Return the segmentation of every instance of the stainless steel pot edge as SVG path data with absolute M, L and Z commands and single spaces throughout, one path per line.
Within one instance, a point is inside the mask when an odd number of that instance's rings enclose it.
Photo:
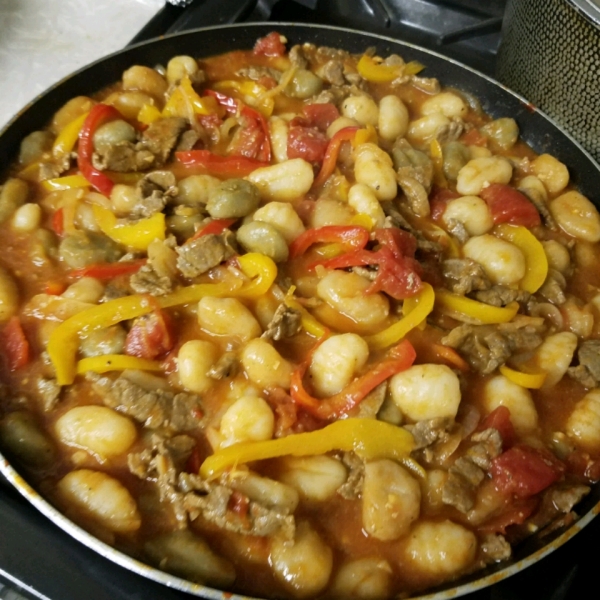
M 590 0 L 566 0 L 580 14 L 594 25 L 600 28 L 600 7 Z
M 59 527 L 80 542 L 116 564 L 133 572 L 169 587 L 209 600 L 261 600 L 256 598 L 229 593 L 193 583 L 149 566 L 121 552 L 99 540 L 72 522 L 41 496 L 25 481 L 0 452 L 0 473 L 37 509 Z M 450 600 L 478 590 L 508 578 L 543 558 L 572 538 L 600 513 L 600 502 L 598 502 L 565 531 L 559 535 L 548 544 L 519 561 L 506 566 L 499 565 L 496 571 L 458 586 L 413 598 L 413 600 Z M 538 113 L 573 144 L 585 157 L 600 175 L 600 166 L 579 143 L 550 117 L 527 101 L 524 97 L 483 73 L 434 51 L 390 37 L 346 28 L 320 25 L 309 25 L 326 32 L 346 33 L 403 46 L 435 57 L 456 66 L 485 80 L 489 83 L 500 88 L 533 112 Z M 95 65 L 132 48 L 143 47 L 157 40 L 149 40 L 105 56 L 62 79 L 34 99 L 7 123 L 0 131 L 1 138 L 30 106 L 42 101 L 44 97 L 73 77 Z M 197 29 L 170 35 L 163 39 L 175 40 L 179 37 L 206 31 L 257 28 L 264 28 L 266 23 L 241 23 Z M 308 24 L 273 22 L 267 24 L 272 31 L 281 28 L 305 28 Z

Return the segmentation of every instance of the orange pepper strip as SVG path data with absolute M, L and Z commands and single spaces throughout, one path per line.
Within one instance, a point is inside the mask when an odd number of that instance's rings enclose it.
M 336 132 L 329 142 L 325 154 L 321 168 L 317 176 L 314 181 L 313 185 L 317 187 L 323 185 L 330 176 L 334 173 L 342 142 L 347 141 L 352 141 L 356 133 L 359 129 L 358 127 L 347 127 Z
M 354 380 L 340 392 L 328 398 L 321 400 L 310 395 L 305 389 L 302 380 L 310 362 L 311 356 L 292 373 L 290 393 L 293 400 L 311 414 L 323 420 L 331 420 L 339 418 L 356 406 L 378 385 L 393 375 L 409 368 L 413 363 L 416 357 L 416 353 L 411 343 L 404 339 L 401 343 L 391 349 L 383 360 L 373 367 L 370 371 Z M 326 339 L 322 338 L 317 347 Z

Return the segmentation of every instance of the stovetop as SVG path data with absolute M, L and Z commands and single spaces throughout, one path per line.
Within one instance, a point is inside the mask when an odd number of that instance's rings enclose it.
M 185 8 L 166 3 L 132 39 L 131 44 L 161 35 L 198 27 L 237 22 L 264 21 L 304 22 L 337 25 L 386 35 L 423 46 L 460 61 L 489 75 L 494 75 L 496 53 L 500 40 L 501 23 L 506 0 L 348 0 L 194 0 Z M 78 543 L 42 515 L 0 478 L 0 599 L 87 600 L 190 600 L 191 596 L 146 579 L 118 566 Z M 495 585 L 465 596 L 465 600 L 573 600 L 586 597 L 595 581 L 596 559 L 589 550 L 600 536 L 600 521 L 596 519 L 574 538 L 538 563 Z

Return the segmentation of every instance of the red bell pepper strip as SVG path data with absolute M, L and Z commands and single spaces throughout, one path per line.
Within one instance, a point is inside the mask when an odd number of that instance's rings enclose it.
M 309 268 L 320 265 L 330 269 L 345 268 L 356 266 L 377 265 L 378 269 L 376 277 L 372 284 L 365 290 L 366 295 L 382 291 L 396 299 L 404 299 L 415 295 L 420 291 L 422 283 L 420 275 L 420 264 L 413 258 L 416 247 L 416 241 L 412 235 L 395 228 L 383 228 L 375 230 L 374 235 L 375 239 L 381 243 L 380 248 L 374 251 L 363 249 L 358 250 L 329 259 L 313 263 Z
M 230 218 L 226 219 L 215 219 L 211 221 L 201 228 L 195 232 L 191 239 L 196 239 L 205 235 L 212 234 L 219 234 L 221 233 L 235 223 L 237 219 L 235 218 Z
M 56 210 L 52 217 L 51 224 L 52 229 L 58 236 L 62 236 L 64 233 L 64 209 L 61 207 Z
M 268 166 L 268 162 L 242 156 L 222 156 L 214 154 L 207 150 L 176 151 L 175 156 L 179 162 L 188 167 L 200 167 L 208 173 L 217 176 L 226 178 L 239 177 L 243 177 L 249 174 L 258 168 Z
M 318 187 L 324 184 L 325 182 L 335 170 L 336 165 L 342 143 L 345 141 L 351 141 L 354 137 L 355 133 L 360 129 L 357 127 L 347 127 L 336 132 L 329 142 L 325 154 L 321 168 L 317 176 L 314 181 L 314 185 Z
M 390 377 L 409 368 L 413 363 L 416 357 L 416 353 L 411 343 L 407 340 L 403 340 L 400 344 L 390 349 L 386 357 L 368 372 L 354 380 L 340 392 L 328 398 L 320 400 L 310 395 L 303 386 L 303 378 L 308 367 L 312 356 L 295 369 L 292 375 L 290 393 L 293 400 L 311 414 L 323 420 L 331 420 L 339 418 L 346 414 L 357 405 L 377 386 Z M 316 347 L 325 339 L 323 338 Z
M 109 280 L 122 275 L 129 275 L 137 272 L 147 262 L 147 258 L 133 261 L 109 263 L 99 263 L 76 269 L 70 271 L 69 276 L 76 278 L 87 277 L 91 277 L 102 280 Z
M 81 173 L 97 191 L 106 196 L 110 196 L 114 183 L 109 177 L 92 166 L 93 144 L 93 136 L 97 129 L 105 122 L 112 119 L 123 118 L 117 109 L 112 106 L 100 103 L 94 106 L 90 111 L 84 122 L 79 134 L 78 151 L 78 167 Z
M 264 116 L 258 111 L 245 105 L 241 111 L 241 115 L 246 118 L 257 123 L 262 133 L 262 142 L 255 158 L 262 161 L 270 162 L 272 153 L 268 125 Z
M 291 244 L 289 250 L 289 255 L 292 259 L 304 254 L 309 247 L 316 243 L 338 243 L 348 249 L 358 250 L 364 248 L 369 240 L 369 231 L 365 228 L 361 226 L 341 226 L 331 225 L 307 230 L 298 236 Z
M 9 370 L 13 372 L 27 365 L 30 359 L 30 345 L 24 333 L 20 320 L 18 316 L 12 316 L 9 320 L 0 334 L 0 343 L 5 361 Z

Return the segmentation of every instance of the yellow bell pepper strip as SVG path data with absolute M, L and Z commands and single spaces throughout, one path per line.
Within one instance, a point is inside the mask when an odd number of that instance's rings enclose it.
M 448 313 L 458 320 L 469 323 L 484 324 L 490 324 L 505 323 L 511 321 L 517 313 L 519 309 L 519 303 L 513 302 L 504 307 L 498 307 L 487 304 L 462 296 L 454 294 L 444 289 L 437 289 L 435 292 L 435 306 L 445 313 Z
M 430 142 L 430 154 L 434 168 L 434 183 L 441 188 L 447 188 L 448 184 L 444 173 L 443 166 L 444 161 L 442 148 L 439 140 L 435 139 Z
M 97 104 L 90 111 L 87 116 L 79 133 L 78 154 L 77 159 L 79 171 L 90 183 L 97 191 L 106 196 L 109 197 L 114 185 L 113 181 L 105 174 L 95 168 L 92 164 L 92 156 L 94 151 L 93 138 L 95 132 L 104 122 L 114 119 L 122 118 L 122 116 L 115 107 L 104 104 Z
M 323 227 L 308 229 L 297 237 L 290 246 L 289 251 L 289 255 L 291 259 L 297 258 L 305 253 L 309 247 L 316 243 L 338 244 L 347 250 L 353 249 L 359 250 L 365 247 L 369 240 L 369 231 L 365 227 L 357 226 L 328 225 Z
M 59 133 L 53 144 L 52 153 L 55 158 L 61 157 L 71 152 L 77 143 L 80 131 L 90 112 L 86 112 L 68 123 Z
M 295 403 L 314 416 L 323 420 L 331 420 L 339 418 L 345 415 L 356 406 L 376 387 L 390 377 L 409 368 L 413 363 L 416 357 L 416 353 L 411 343 L 404 339 L 401 343 L 389 350 L 386 357 L 371 368 L 368 372 L 354 380 L 340 392 L 322 400 L 311 396 L 304 387 L 303 378 L 310 362 L 314 349 L 307 360 L 294 370 L 291 379 L 290 394 Z M 316 347 L 323 342 L 322 338 Z
M 512 382 L 523 387 L 530 389 L 540 389 L 545 381 L 547 374 L 546 372 L 530 373 L 515 370 L 505 365 L 501 365 L 499 368 L 500 373 Z
M 163 116 L 160 110 L 155 106 L 151 104 L 144 104 L 139 111 L 137 116 L 137 120 L 141 123 L 145 125 L 149 125 L 159 119 Z
M 492 232 L 496 236 L 513 244 L 519 248 L 525 257 L 526 263 L 526 273 L 520 283 L 520 287 L 527 292 L 534 293 L 541 287 L 546 279 L 548 272 L 548 263 L 546 254 L 542 245 L 538 239 L 525 227 L 516 225 L 504 224 L 500 224 L 495 226 Z
M 201 97 L 194 89 L 188 75 L 185 75 L 181 80 L 179 85 L 175 88 L 164 107 L 161 116 L 166 117 L 178 116 L 187 117 L 190 115 L 190 110 L 197 115 L 204 115 L 217 114 L 220 110 L 217 101 L 213 98 L 209 96 Z M 150 110 L 148 115 L 152 116 Z
M 284 301 L 287 306 L 300 312 L 302 328 L 310 335 L 317 338 L 321 338 L 328 334 L 328 329 L 322 324 L 311 314 L 294 298 L 287 295 Z
M 76 174 L 41 181 L 41 187 L 50 192 L 60 190 L 65 190 L 75 188 L 89 187 L 90 183 L 83 175 Z
M 322 186 L 333 173 L 334 173 L 339 155 L 341 146 L 344 141 L 352 141 L 356 133 L 359 129 L 358 127 L 347 127 L 336 132 L 330 140 L 325 152 L 321 168 L 313 183 L 314 188 Z
M 242 81 L 227 80 L 215 83 L 212 91 L 221 92 L 225 90 L 234 90 L 243 96 L 244 102 L 259 110 L 263 116 L 268 117 L 272 114 L 274 107 L 274 99 L 272 94 L 268 94 L 268 90 L 263 86 L 253 81 Z
M 267 256 L 259 253 L 248 253 L 237 257 L 237 262 L 245 275 L 250 278 L 250 281 L 244 284 L 236 294 L 237 297 L 248 298 L 257 298 L 266 294 L 273 284 L 277 275 L 277 267 L 274 261 Z
M 376 419 L 349 418 L 332 423 L 321 429 L 306 433 L 292 434 L 281 438 L 256 442 L 243 442 L 222 449 L 205 459 L 200 468 L 200 475 L 205 478 L 215 477 L 226 470 L 241 464 L 288 455 L 295 456 L 321 455 L 334 450 L 352 451 L 365 460 L 384 458 L 402 461 L 408 458 L 415 445 L 413 435 L 405 429 Z
M 364 143 L 369 143 L 371 142 L 377 144 L 378 142 L 378 138 L 377 133 L 373 125 L 368 125 L 364 128 L 357 131 L 354 137 L 351 142 L 353 149 L 360 145 Z
M 197 302 L 205 296 L 223 297 L 228 296 L 237 296 L 249 298 L 259 297 L 269 290 L 277 274 L 277 267 L 270 257 L 255 253 L 249 253 L 237 259 L 244 274 L 252 279 L 245 283 L 228 281 L 226 282 L 197 284 L 179 289 L 169 294 L 156 298 L 140 295 L 134 295 L 116 299 L 85 310 L 64 321 L 52 332 L 46 349 L 54 366 L 59 385 L 71 384 L 76 374 L 75 360 L 79 343 L 79 334 L 83 332 L 87 333 L 147 314 L 159 308 L 165 308 Z
M 408 332 L 420 325 L 433 310 L 435 299 L 435 294 L 431 285 L 423 281 L 421 291 L 416 295 L 409 299 L 404 300 L 404 304 L 408 302 L 413 305 L 401 319 L 385 329 L 375 334 L 364 337 L 368 344 L 373 349 L 382 349 L 390 346 L 398 342 L 405 337 Z
M 362 56 L 357 65 L 357 69 L 360 75 L 368 81 L 375 83 L 388 83 L 403 75 L 413 75 L 418 73 L 426 67 L 416 61 L 412 61 L 408 63 L 399 65 L 387 65 L 366 54 Z
M 157 361 L 125 355 L 115 354 L 105 355 L 90 357 L 79 360 L 76 367 L 76 374 L 82 374 L 90 371 L 100 373 L 118 370 L 134 369 L 138 370 L 161 371 L 162 369 L 161 363 Z
M 131 223 L 118 223 L 117 217 L 109 210 L 99 205 L 93 205 L 93 213 L 97 224 L 102 232 L 115 241 L 135 250 L 147 250 L 149 244 L 155 239 L 164 240 L 166 233 L 165 215 L 160 212 L 155 214 L 150 217 Z

